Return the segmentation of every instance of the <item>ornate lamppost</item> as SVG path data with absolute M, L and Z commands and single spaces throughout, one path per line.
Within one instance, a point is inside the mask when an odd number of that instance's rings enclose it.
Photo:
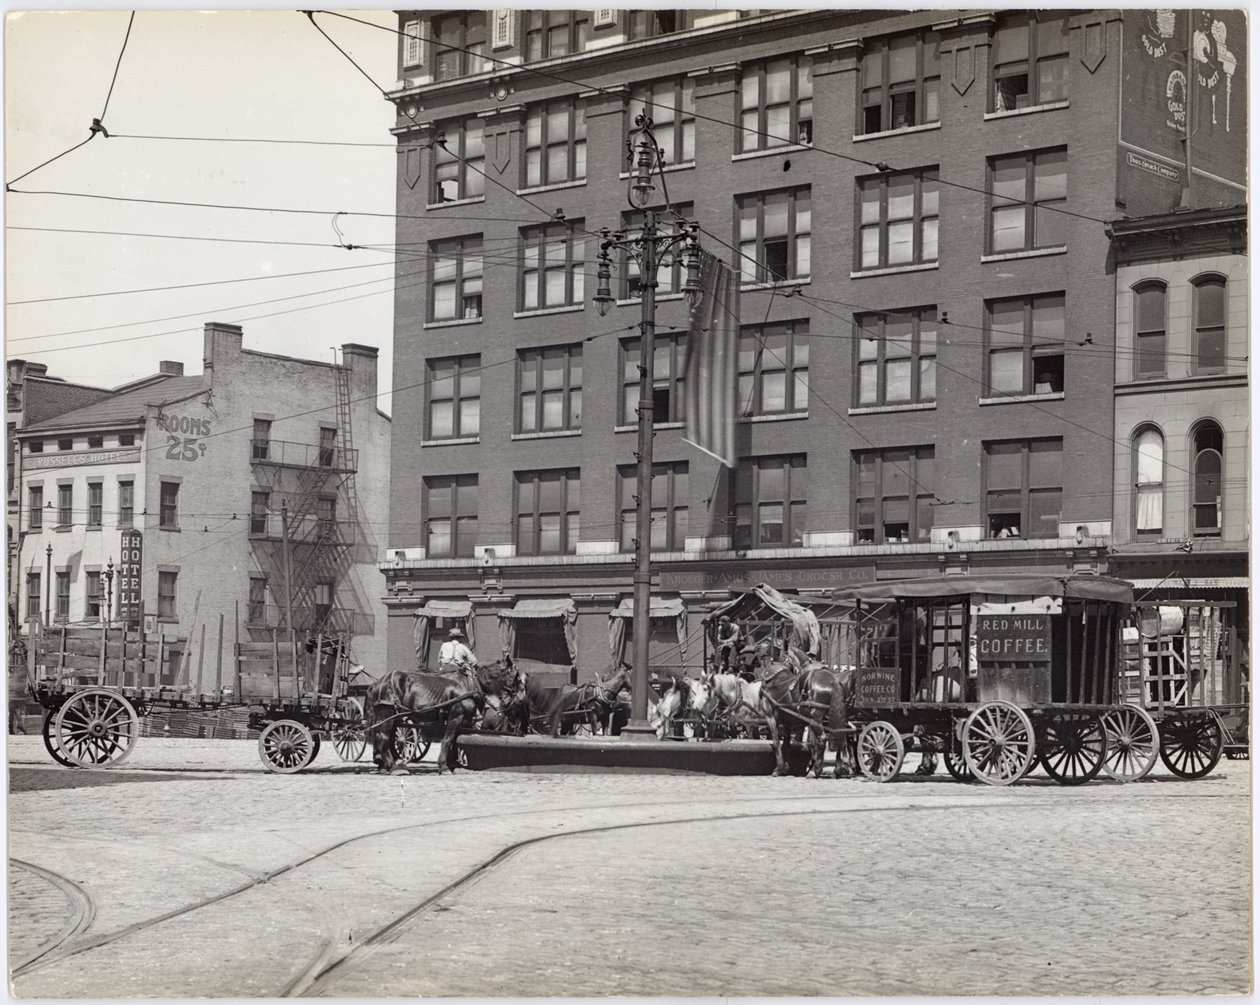
M 106 597 L 105 605 L 104 621 L 107 629 L 110 627 L 112 619 L 112 584 L 114 576 L 114 565 L 111 557 L 108 562 L 106 568 L 101 575 L 104 582 Z
M 46 551 L 46 564 L 44 608 L 44 624 L 46 628 L 51 626 L 52 621 L 51 612 L 51 607 L 52 555 L 53 549 L 51 543 L 48 543 Z
M 651 118 L 644 111 L 635 118 L 639 137 L 630 150 L 635 163 L 627 195 L 631 207 L 644 213 L 643 229 L 635 236 L 603 229 L 597 276 L 599 285 L 593 299 L 602 317 L 616 304 L 611 291 L 611 251 L 616 248 L 633 258 L 639 266 L 641 293 L 641 335 L 636 488 L 636 565 L 633 580 L 633 649 L 631 691 L 631 723 L 623 732 L 631 736 L 647 732 L 648 649 L 650 634 L 650 609 L 651 485 L 653 454 L 653 380 L 657 275 L 658 263 L 673 250 L 684 245 L 686 277 L 682 289 L 690 306 L 698 303 L 702 294 L 698 224 L 688 223 L 676 231 L 659 231 L 656 211 L 650 208 L 655 190 L 653 175 L 660 172 L 663 185 L 662 154 L 653 134 Z

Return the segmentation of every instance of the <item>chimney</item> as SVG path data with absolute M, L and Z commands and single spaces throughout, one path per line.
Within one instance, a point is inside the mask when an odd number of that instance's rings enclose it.
M 378 391 L 378 348 L 354 343 L 343 343 L 342 348 L 343 364 L 352 370 L 353 399 L 375 398 Z M 362 402 L 376 408 L 376 402 Z
M 177 361 L 164 360 L 159 362 L 159 374 L 163 375 L 180 376 L 184 376 L 184 363 Z
M 209 322 L 204 325 L 204 347 L 203 372 L 213 380 L 213 371 L 216 363 L 229 365 L 232 360 L 239 360 L 242 352 L 243 340 L 243 330 L 240 326 L 221 322 Z

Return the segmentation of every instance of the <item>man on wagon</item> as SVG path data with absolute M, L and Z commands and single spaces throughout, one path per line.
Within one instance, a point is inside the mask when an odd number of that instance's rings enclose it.
M 738 662 L 741 635 L 739 627 L 729 616 L 723 615 L 719 620 L 717 639 L 719 655 L 719 671 L 724 672 L 731 672 L 733 662 Z
M 457 626 L 450 629 L 447 640 L 442 643 L 439 652 L 439 673 L 455 672 L 463 675 L 475 683 L 475 669 L 478 661 L 475 656 L 463 641 L 464 632 Z

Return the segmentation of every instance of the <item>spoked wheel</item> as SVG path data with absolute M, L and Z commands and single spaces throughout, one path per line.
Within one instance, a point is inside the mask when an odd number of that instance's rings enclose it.
M 357 702 L 348 699 L 338 704 L 338 715 L 342 721 L 330 730 L 336 751 L 343 761 L 358 761 L 362 756 L 366 748 L 366 733 L 363 714 Z
M 404 763 L 415 763 L 423 760 L 430 748 L 431 742 L 417 727 L 409 725 L 403 725 L 398 727 L 396 734 L 396 746 L 397 758 Z
M 1017 706 L 1005 701 L 994 701 L 983 704 L 973 711 L 966 721 L 963 730 L 963 753 L 968 768 L 979 781 L 992 785 L 1008 785 L 1024 776 L 1035 762 L 1035 734 L 1029 717 Z
M 857 757 L 860 770 L 867 777 L 879 782 L 888 782 L 900 772 L 905 756 L 904 744 L 899 731 L 889 722 L 879 720 L 868 724 L 862 729 L 857 742 Z
M 1146 777 L 1157 761 L 1160 749 L 1159 732 L 1154 721 L 1146 711 L 1134 705 L 1104 713 L 1103 724 L 1109 737 L 1102 770 L 1110 777 L 1122 782 L 1136 781 Z
M 43 742 L 48 753 L 54 760 L 66 767 L 76 767 L 75 763 L 68 759 L 61 751 L 54 729 L 56 711 L 49 711 L 45 717 L 42 728 Z
M 295 773 L 309 764 L 318 752 L 319 742 L 306 726 L 294 720 L 278 720 L 267 725 L 260 734 L 258 743 L 260 758 L 269 771 L 280 773 Z
M 52 740 L 63 756 L 75 766 L 87 768 L 109 767 L 120 764 L 131 752 L 138 736 L 138 719 L 135 709 L 124 696 L 108 689 L 94 688 L 73 694 L 58 710 L 52 731 Z
M 1039 757 L 1041 765 L 1049 776 L 1061 785 L 1080 785 L 1096 777 L 1103 766 L 1107 749 L 1108 735 L 1101 717 L 1094 712 L 1067 712 L 1048 716 Z
M 947 771 L 958 782 L 975 782 L 975 776 L 967 765 L 964 754 L 961 748 L 951 743 L 944 755 L 944 760 Z
M 1181 715 L 1165 720 L 1160 731 L 1160 756 L 1166 766 L 1173 774 L 1186 779 L 1197 779 L 1206 776 L 1220 760 L 1224 744 L 1223 730 L 1214 714 L 1207 713 L 1196 715 Z

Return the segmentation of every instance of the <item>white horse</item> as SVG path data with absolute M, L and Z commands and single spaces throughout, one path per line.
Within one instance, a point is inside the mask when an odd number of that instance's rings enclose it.
M 708 680 L 685 677 L 675 678 L 672 685 L 664 694 L 659 702 L 649 704 L 649 723 L 662 741 L 671 731 L 674 720 L 683 714 L 691 712 L 703 719 L 711 716 L 719 703 Z
M 734 674 L 728 673 L 714 673 L 705 677 L 715 697 L 717 709 L 723 713 L 733 726 L 742 725 L 748 730 L 755 729 L 764 719 L 761 703 L 761 681 L 750 682 Z

